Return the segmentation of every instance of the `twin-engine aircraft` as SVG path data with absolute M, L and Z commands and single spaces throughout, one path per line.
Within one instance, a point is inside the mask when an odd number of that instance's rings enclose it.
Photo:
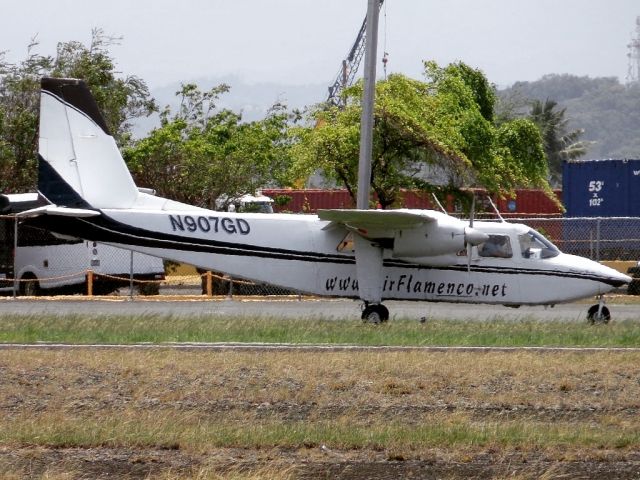
M 391 299 L 500 304 L 509 306 L 554 304 L 606 293 L 631 281 L 629 277 L 591 260 L 561 253 L 551 242 L 525 225 L 477 221 L 473 227 L 466 222 L 433 210 L 321 210 L 318 215 L 237 213 L 212 211 L 158 197 L 136 187 L 90 91 L 82 80 L 43 78 L 41 88 L 38 191 L 50 203 L 26 214 L 41 226 L 60 234 L 106 243 L 243 278 L 323 296 L 359 298 L 363 301 L 362 319 L 375 322 L 388 320 L 389 312 L 381 301 Z M 591 308 L 591 315 L 608 319 L 609 311 L 601 303 Z

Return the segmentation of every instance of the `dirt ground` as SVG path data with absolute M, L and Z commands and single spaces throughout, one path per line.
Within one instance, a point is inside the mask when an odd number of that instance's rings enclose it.
M 53 448 L 24 446 L 20 448 L 0 448 L 0 467 L 7 469 L 3 478 L 143 479 L 150 478 L 266 478 L 327 479 L 360 480 L 365 479 L 393 480 L 400 479 L 505 479 L 509 478 L 554 479 L 559 478 L 582 479 L 640 479 L 640 454 L 612 454 L 596 460 L 592 458 L 559 460 L 535 453 L 481 451 L 462 459 L 451 459 L 452 452 L 445 450 L 434 450 L 423 459 L 406 459 L 388 456 L 383 453 L 366 451 L 305 451 L 274 449 L 217 449 L 198 454 L 148 448 Z
M 637 440 L 620 444 L 579 442 L 565 445 L 496 442 L 431 442 L 420 446 L 374 445 L 345 448 L 317 442 L 285 446 L 262 445 L 220 446 L 207 441 L 164 442 L 162 430 L 150 441 L 85 435 L 86 441 L 43 436 L 67 421 L 94 422 L 102 417 L 121 418 L 124 424 L 135 416 L 163 422 L 168 417 L 226 422 L 248 428 L 263 419 L 280 423 L 330 421 L 342 426 L 347 421 L 358 427 L 400 423 L 411 428 L 430 419 L 463 419 L 473 426 L 513 421 L 534 425 L 574 425 L 578 428 L 620 428 L 620 432 L 635 433 L 640 408 L 639 353 L 596 354 L 478 353 L 278 353 L 137 352 L 100 351 L 64 352 L 12 350 L 0 354 L 0 473 L 0 478 L 95 479 L 118 478 L 351 479 L 565 478 L 640 479 L 640 444 Z M 24 433 L 30 420 L 36 423 L 35 434 Z

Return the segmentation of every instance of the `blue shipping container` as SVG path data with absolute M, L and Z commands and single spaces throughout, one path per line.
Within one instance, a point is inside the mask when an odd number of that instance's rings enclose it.
M 640 217 L 640 160 L 596 160 L 565 162 L 563 166 L 563 200 L 566 210 L 566 217 Z

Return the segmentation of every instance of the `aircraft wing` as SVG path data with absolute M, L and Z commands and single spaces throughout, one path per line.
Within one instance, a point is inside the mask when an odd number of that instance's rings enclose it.
M 360 231 L 377 230 L 383 229 L 391 231 L 399 229 L 405 229 L 436 221 L 438 217 L 436 213 L 422 210 L 415 211 L 405 210 L 365 210 L 343 209 L 328 209 L 317 211 L 319 219 L 332 222 L 329 227 L 336 224 L 343 225 L 349 229 Z

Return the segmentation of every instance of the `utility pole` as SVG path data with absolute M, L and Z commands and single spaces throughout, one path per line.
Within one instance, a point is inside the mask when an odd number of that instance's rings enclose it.
M 629 53 L 627 54 L 628 58 L 628 71 L 626 79 L 627 84 L 635 83 L 640 81 L 640 15 L 636 19 L 636 25 L 635 36 L 628 45 Z
M 373 120 L 375 93 L 377 44 L 378 36 L 379 0 L 368 0 L 368 7 L 366 19 L 366 41 L 364 75 L 364 88 L 362 100 L 361 128 L 360 133 L 360 147 L 358 177 L 357 209 L 368 209 L 370 192 L 373 133 Z

